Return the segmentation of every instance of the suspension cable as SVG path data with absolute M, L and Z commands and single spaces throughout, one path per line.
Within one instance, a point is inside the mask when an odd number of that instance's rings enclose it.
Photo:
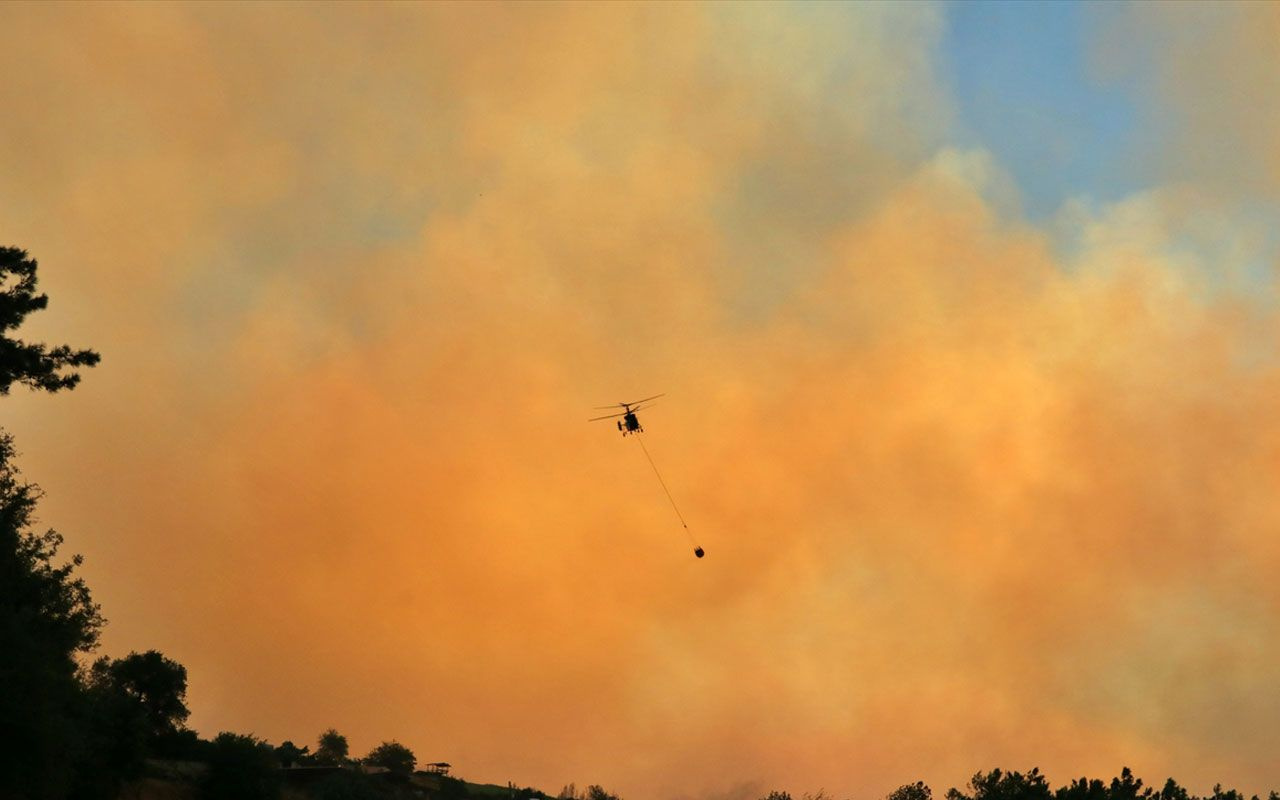
M 642 435 L 637 434 L 635 438 L 639 441 L 644 453 L 672 506 L 691 543 L 695 549 L 695 555 L 701 559 L 704 552 L 692 534 L 671 493 L 644 443 Z

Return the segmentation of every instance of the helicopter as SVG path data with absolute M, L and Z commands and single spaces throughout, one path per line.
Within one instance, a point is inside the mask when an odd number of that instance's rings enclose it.
M 621 412 L 590 419 L 587 421 L 597 421 L 621 417 L 617 422 L 617 427 L 624 437 L 633 433 L 642 433 L 643 429 L 636 416 L 636 411 L 653 406 L 650 402 L 665 395 L 659 394 L 642 400 L 616 404 L 603 407 L 597 407 L 597 410 L 615 409 L 619 407 L 623 409 Z M 641 405 L 649 402 L 649 406 Z
M 636 415 L 637 411 L 651 407 L 653 401 L 665 394 L 660 394 L 637 401 L 618 403 L 612 406 L 598 407 L 598 410 L 621 408 L 620 412 L 589 419 L 589 422 L 615 418 L 617 427 L 624 437 L 633 434 L 644 433 Z M 637 437 L 643 451 L 680 522 L 694 547 L 694 555 L 701 560 L 706 553 L 694 537 L 678 508 L 657 467 L 644 444 L 643 438 Z

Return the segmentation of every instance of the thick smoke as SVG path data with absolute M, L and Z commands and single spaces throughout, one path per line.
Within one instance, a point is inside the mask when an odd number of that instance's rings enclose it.
M 1274 288 L 1265 237 L 1221 199 L 1234 183 L 1185 175 L 1109 207 L 1077 202 L 1040 228 L 1010 212 L 1009 183 L 989 154 L 947 146 L 950 112 L 931 57 L 946 20 L 936 6 L 439 5 L 405 7 L 9 6 L 0 11 L 0 94 L 14 122 L 0 139 L 4 237 L 36 254 L 53 304 L 42 329 L 102 349 L 105 364 L 67 399 L 7 400 L 29 474 L 49 491 L 46 514 L 88 558 L 86 573 L 109 617 L 107 651 L 157 647 L 189 667 L 193 726 L 302 741 L 335 724 L 359 752 L 392 736 L 476 779 L 539 785 L 598 782 L 632 797 L 749 796 L 773 786 L 872 796 L 921 777 L 940 790 L 987 766 L 1043 767 L 1055 781 L 1130 767 L 1152 779 L 1173 773 L 1200 791 L 1218 779 L 1251 791 L 1280 784 L 1270 747 L 1277 737 L 1277 458 Z M 666 391 L 645 420 L 649 445 L 709 555 L 695 561 L 636 444 L 585 420 L 593 406 Z

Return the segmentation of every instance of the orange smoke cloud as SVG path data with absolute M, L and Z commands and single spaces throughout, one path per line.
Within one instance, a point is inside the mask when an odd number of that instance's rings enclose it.
M 1153 780 L 1170 772 L 1199 790 L 1218 779 L 1252 790 L 1280 783 L 1267 751 L 1279 719 L 1265 700 L 1276 677 L 1276 427 L 1272 423 L 1274 314 L 1222 276 L 1232 268 L 1178 242 L 1201 207 L 1180 191 L 1160 189 L 1105 209 L 1069 209 L 1051 232 L 999 215 L 1000 170 L 985 154 L 942 147 L 949 115 L 929 58 L 942 23 L 936 7 L 490 6 L 259 8 L 195 6 L 6 7 L 6 104 L 48 113 L 20 117 L 25 159 L 4 159 L 10 236 L 40 257 L 54 305 L 41 332 L 101 347 L 105 364 L 70 398 L 9 400 L 29 474 L 49 491 L 45 513 L 88 558 L 86 574 L 110 618 L 108 652 L 156 646 L 189 667 L 193 726 L 207 735 L 226 728 L 300 742 L 336 725 L 360 752 L 392 736 L 474 779 L 541 785 L 598 782 L 632 797 L 711 796 L 781 786 L 873 795 L 923 777 L 940 790 L 987 766 L 1043 767 L 1055 781 L 1131 766 Z M 592 406 L 664 390 L 670 395 L 644 418 L 652 451 L 709 556 L 695 561 L 636 444 L 585 420 Z

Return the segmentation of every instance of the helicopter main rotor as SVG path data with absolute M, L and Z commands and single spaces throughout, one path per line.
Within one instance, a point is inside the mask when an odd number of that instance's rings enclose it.
M 597 421 L 619 417 L 623 417 L 641 410 L 652 407 L 655 404 L 650 402 L 665 395 L 664 393 L 653 396 L 641 400 L 614 404 L 602 407 L 595 407 L 599 410 L 604 410 L 618 408 L 623 408 L 621 412 L 589 419 L 588 421 Z M 642 405 L 649 402 L 648 406 Z

